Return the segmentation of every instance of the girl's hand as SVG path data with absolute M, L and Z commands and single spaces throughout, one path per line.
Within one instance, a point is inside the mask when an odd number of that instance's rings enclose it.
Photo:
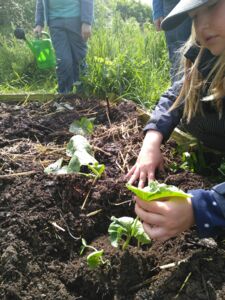
M 155 176 L 155 172 L 157 168 L 162 169 L 163 167 L 163 160 L 160 148 L 162 137 L 161 133 L 151 130 L 147 132 L 143 144 L 137 160 L 135 164 L 129 171 L 125 177 L 129 179 L 128 183 L 133 184 L 137 180 L 139 180 L 138 187 L 142 189 L 145 185 L 146 181 L 151 182 L 149 181 L 154 180 Z
M 135 207 L 135 211 L 137 215 L 143 222 L 143 226 L 145 231 L 151 239 L 163 241 L 175 236 L 191 227 L 195 223 L 191 199 L 190 198 L 184 199 L 173 198 L 171 199 L 167 198 L 166 201 L 156 201 L 146 202 L 139 199 L 135 198 L 136 202 Z

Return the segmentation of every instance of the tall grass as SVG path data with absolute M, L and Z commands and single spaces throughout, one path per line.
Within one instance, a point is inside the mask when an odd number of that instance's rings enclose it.
M 44 71 L 38 70 L 36 66 L 34 57 L 29 48 L 26 46 L 24 41 L 18 40 L 12 35 L 4 36 L 0 34 L 0 93 L 6 93 L 12 92 L 17 93 L 23 91 L 44 91 L 42 92 L 50 91 L 54 91 L 56 83 L 55 78 L 55 72 L 51 70 Z
M 131 18 L 124 20 L 116 9 L 117 1 L 107 0 L 96 0 L 96 12 L 97 17 L 93 28 L 93 34 L 88 44 L 87 67 L 86 74 L 81 77 L 86 96 L 97 96 L 103 98 L 125 98 L 130 99 L 145 107 L 151 108 L 155 103 L 159 96 L 169 86 L 169 64 L 164 36 L 163 32 L 156 32 L 153 25 L 149 23 L 139 24 L 135 18 Z M 48 92 L 55 92 L 57 88 L 55 73 L 54 71 L 45 71 L 38 70 L 35 64 L 33 55 L 23 41 L 16 40 L 11 34 L 6 36 L 0 35 L 0 93 L 7 92 L 37 91 Z
M 101 97 L 124 97 L 135 101 L 143 106 L 151 107 L 155 102 L 163 91 L 168 87 L 169 81 L 169 65 L 164 36 L 162 33 L 157 33 L 151 24 L 146 24 L 142 27 L 137 23 L 135 19 L 130 19 L 124 22 L 118 13 L 116 14 L 111 23 L 106 26 L 104 23 L 96 28 L 89 44 L 89 51 L 87 59 L 88 65 L 88 70 L 87 74 L 84 78 L 86 89 L 89 94 L 91 92 Z

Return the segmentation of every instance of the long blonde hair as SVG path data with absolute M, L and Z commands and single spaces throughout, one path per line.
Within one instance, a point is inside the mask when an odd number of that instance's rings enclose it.
M 208 90 L 208 94 L 212 97 L 220 117 L 222 116 L 223 110 L 223 103 L 222 99 L 225 95 L 225 52 L 219 56 L 215 64 L 210 72 L 206 78 L 203 78 L 201 74 L 198 70 L 198 66 L 202 58 L 203 53 L 206 49 L 200 46 L 196 42 L 196 37 L 194 27 L 192 27 L 192 32 L 191 36 L 185 45 L 180 49 L 181 53 L 185 53 L 193 44 L 199 47 L 199 52 L 196 59 L 193 63 L 182 55 L 182 60 L 181 65 L 183 66 L 184 74 L 184 81 L 180 93 L 172 106 L 170 110 L 172 110 L 184 103 L 184 107 L 183 116 L 188 122 L 199 112 L 203 115 L 201 103 L 202 92 L 204 89 Z

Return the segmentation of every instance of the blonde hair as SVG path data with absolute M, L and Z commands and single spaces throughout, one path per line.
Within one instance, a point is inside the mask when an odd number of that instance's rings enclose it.
M 192 32 L 191 36 L 185 45 L 181 48 L 180 52 L 184 53 L 193 45 L 199 47 L 199 52 L 196 59 L 193 63 L 182 55 L 182 60 L 181 64 L 184 68 L 184 81 L 180 93 L 172 106 L 170 110 L 172 110 L 184 103 L 184 107 L 183 116 L 188 122 L 199 112 L 203 115 L 201 103 L 202 91 L 208 90 L 208 95 L 213 98 L 215 105 L 220 117 L 222 116 L 223 108 L 223 103 L 222 99 L 225 95 L 225 52 L 219 56 L 215 64 L 210 72 L 206 78 L 203 78 L 201 74 L 198 70 L 198 66 L 202 58 L 203 53 L 206 49 L 198 45 L 196 41 L 196 37 L 194 27 L 192 27 Z

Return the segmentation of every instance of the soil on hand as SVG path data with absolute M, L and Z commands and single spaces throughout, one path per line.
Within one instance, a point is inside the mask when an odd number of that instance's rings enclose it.
M 78 99 L 74 97 L 61 103 L 51 102 L 43 104 L 33 103 L 26 105 L 0 103 L 0 244 L 0 299 L 11 300 L 23 299 L 70 300 L 81 299 L 85 300 L 100 299 L 115 300 L 180 299 L 184 300 L 188 299 L 203 300 L 225 299 L 225 243 L 222 235 L 213 239 L 199 239 L 195 228 L 165 242 L 154 242 L 139 249 L 133 240 L 125 251 L 112 247 L 109 240 L 108 231 L 111 216 L 128 216 L 135 217 L 132 196 L 125 186 L 126 181 L 124 177 L 128 169 L 134 164 L 140 149 L 143 137 L 142 130 L 143 126 L 138 108 L 130 101 L 107 105 L 106 101 Z M 96 159 L 106 167 L 104 174 L 97 180 L 80 174 L 56 175 L 46 175 L 43 169 L 61 157 L 68 161 L 65 149 L 66 145 L 73 134 L 69 132 L 69 124 L 83 117 L 94 118 L 94 131 L 88 138 Z M 177 151 L 176 142 L 171 141 L 162 147 L 165 159 L 165 172 L 157 175 L 159 181 L 175 185 L 186 191 L 197 188 L 211 188 L 215 183 L 216 165 L 205 176 L 180 169 L 181 156 Z M 104 252 L 103 259 L 108 262 L 95 269 L 89 269 L 86 260 L 89 250 L 80 255 L 82 237 L 90 245 Z

